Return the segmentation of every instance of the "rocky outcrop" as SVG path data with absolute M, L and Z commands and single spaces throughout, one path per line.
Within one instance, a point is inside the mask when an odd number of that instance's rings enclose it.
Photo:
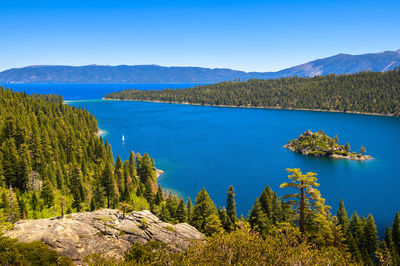
M 119 258 L 135 242 L 146 243 L 149 241 L 160 241 L 166 243 L 173 250 L 179 251 L 188 247 L 192 241 L 202 239 L 204 235 L 188 224 L 184 223 L 174 225 L 163 222 L 154 215 L 148 211 L 133 212 L 124 216 L 119 210 L 103 209 L 94 212 L 76 213 L 68 215 L 63 218 L 59 217 L 49 219 L 33 220 L 22 220 L 17 222 L 14 226 L 12 230 L 8 231 L 5 235 L 12 238 L 16 238 L 24 242 L 37 241 L 41 241 L 48 245 L 62 254 L 70 258 L 76 263 L 80 264 L 84 256 L 94 253 L 98 253 Z

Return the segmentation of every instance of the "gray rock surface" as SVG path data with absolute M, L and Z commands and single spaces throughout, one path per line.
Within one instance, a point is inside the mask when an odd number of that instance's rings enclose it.
M 177 251 L 182 250 L 188 247 L 192 241 L 202 239 L 204 235 L 188 224 L 184 223 L 174 225 L 163 222 L 154 215 L 148 211 L 133 212 L 124 216 L 121 211 L 109 209 L 104 209 L 93 212 L 77 213 L 55 218 L 36 220 L 22 220 L 17 222 L 11 231 L 5 232 L 5 235 L 12 238 L 16 238 L 23 242 L 38 241 L 42 241 L 65 256 L 69 257 L 76 263 L 80 264 L 84 256 L 94 253 L 98 253 L 119 258 L 135 242 L 146 243 L 149 241 L 160 241 L 168 244 L 171 249 Z

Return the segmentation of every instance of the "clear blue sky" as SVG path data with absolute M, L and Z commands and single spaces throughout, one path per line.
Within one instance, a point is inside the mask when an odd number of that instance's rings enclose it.
M 111 0 L 107 1 L 63 0 L 40 1 L 0 0 L 0 70 L 30 65 L 47 64 L 79 65 L 96 64 L 116 65 L 121 64 L 156 64 L 168 66 L 185 66 L 224 67 L 248 71 L 273 71 L 320 58 L 340 53 L 358 54 L 400 49 L 400 1 L 350 1 L 327 1 L 323 0 L 313 1 L 245 1 L 231 0 L 227 1 L 209 0 L 193 1 Z

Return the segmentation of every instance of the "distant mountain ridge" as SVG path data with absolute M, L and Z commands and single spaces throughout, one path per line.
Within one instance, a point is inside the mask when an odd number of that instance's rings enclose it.
M 331 74 L 348 74 L 363 71 L 388 71 L 400 66 L 400 50 L 395 51 L 387 51 L 380 53 L 373 53 L 358 55 L 340 54 L 325 58 L 312 61 L 275 72 L 247 72 L 223 68 L 181 67 L 167 67 L 156 65 L 124 65 L 114 66 L 98 65 L 76 66 L 50 65 L 43 65 L 29 66 L 21 68 L 14 68 L 0 72 L 0 83 L 185 83 L 208 82 L 217 82 L 237 79 L 246 80 L 254 78 L 259 79 L 266 79 L 292 76 L 309 77 Z

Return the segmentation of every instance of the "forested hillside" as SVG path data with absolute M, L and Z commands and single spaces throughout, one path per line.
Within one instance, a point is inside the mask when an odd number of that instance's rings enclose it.
M 348 75 L 333 75 L 304 78 L 295 77 L 264 80 L 253 79 L 246 82 L 224 82 L 210 85 L 198 86 L 186 89 L 146 90 L 126 90 L 106 95 L 105 99 L 113 99 L 147 101 L 154 101 L 211 105 L 243 107 L 251 107 L 293 109 L 306 109 L 349 112 L 375 113 L 400 116 L 400 69 L 386 72 L 364 72 Z
M 97 136 L 98 128 L 96 119 L 89 112 L 63 104 L 62 97 L 54 95 L 35 95 L 29 96 L 24 93 L 17 93 L 0 87 L 0 212 L 11 222 L 26 218 L 44 218 L 77 211 L 92 210 L 104 207 L 117 207 L 122 200 L 130 209 L 140 210 L 149 208 L 156 184 L 153 160 L 146 153 L 142 156 L 132 152 L 128 161 L 122 162 L 119 156 L 115 162 L 112 155 L 111 146 L 101 138 Z

